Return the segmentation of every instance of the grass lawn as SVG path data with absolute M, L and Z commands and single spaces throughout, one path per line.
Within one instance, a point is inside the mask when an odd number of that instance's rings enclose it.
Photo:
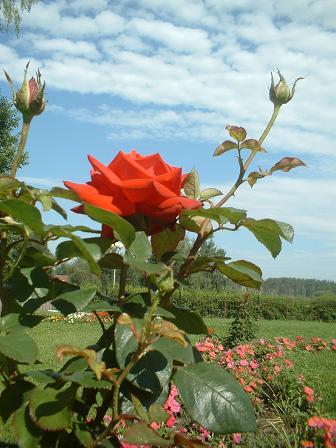
M 99 325 L 95 323 L 76 323 L 72 324 L 61 322 L 43 322 L 31 331 L 40 349 L 40 359 L 43 364 L 36 367 L 40 369 L 47 368 L 58 370 L 63 365 L 56 360 L 55 352 L 58 345 L 69 344 L 83 348 L 96 342 L 101 333 Z M 303 374 L 313 387 L 321 391 L 326 414 L 336 419 L 336 353 L 326 352 L 316 353 L 296 352 L 291 356 L 295 363 L 295 369 L 298 374 Z M 270 338 L 281 336 L 290 338 L 301 335 L 307 338 L 320 336 L 328 341 L 336 337 L 336 324 L 304 321 L 273 321 L 259 321 L 259 328 L 257 337 Z M 225 336 L 230 324 L 229 320 L 210 318 L 205 320 L 208 326 L 214 328 L 218 335 Z M 13 441 L 12 428 L 8 423 L 5 427 L 0 425 L 0 441 Z

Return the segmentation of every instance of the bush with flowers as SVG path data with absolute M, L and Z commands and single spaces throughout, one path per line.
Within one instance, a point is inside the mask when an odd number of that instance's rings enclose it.
M 288 224 L 270 219 L 252 219 L 245 211 L 225 205 L 244 182 L 252 186 L 264 178 L 305 164 L 295 157 L 285 157 L 268 169 L 250 170 L 253 160 L 265 152 L 263 144 L 282 106 L 293 98 L 295 85 L 290 89 L 280 73 L 277 85 L 272 79 L 269 95 L 274 108 L 270 119 L 259 139 L 250 138 L 242 126 L 226 126 L 230 137 L 215 149 L 214 156 L 219 157 L 234 150 L 238 162 L 237 179 L 229 191 L 224 193 L 216 188 L 201 189 L 197 170 L 184 174 L 181 167 L 170 166 L 158 153 L 144 156 L 135 151 L 118 153 L 107 166 L 90 155 L 91 177 L 87 183 L 65 182 L 66 188 L 54 188 L 50 191 L 38 189 L 17 179 L 17 171 L 34 117 L 43 114 L 45 85 L 38 70 L 36 78 L 27 79 L 27 65 L 22 86 L 17 92 L 7 72 L 6 77 L 12 89 L 14 104 L 22 114 L 23 123 L 20 141 L 10 176 L 0 177 L 0 286 L 1 308 L 0 331 L 0 372 L 3 389 L 0 398 L 0 415 L 3 421 L 12 420 L 19 447 L 62 447 L 179 446 L 183 447 L 206 446 L 209 438 L 229 434 L 234 444 L 245 433 L 256 431 L 256 419 L 252 401 L 256 401 L 254 382 L 244 383 L 234 376 L 248 367 L 254 373 L 253 362 L 247 366 L 235 363 L 231 370 L 223 369 L 221 365 L 205 362 L 190 341 L 190 335 L 206 334 L 207 329 L 200 314 L 176 307 L 171 301 L 173 293 L 195 273 L 216 271 L 240 285 L 260 289 L 263 274 L 258 266 L 244 259 L 232 260 L 226 256 L 200 256 L 199 251 L 205 241 L 218 231 L 230 232 L 246 229 L 276 257 L 280 252 L 283 240 L 292 242 L 293 228 Z M 27 330 L 39 324 L 44 317 L 36 313 L 43 304 L 50 303 L 65 317 L 82 311 L 98 296 L 105 304 L 104 309 L 92 310 L 101 327 L 101 336 L 95 344 L 85 348 L 67 345 L 59 346 L 55 355 L 66 363 L 58 370 L 39 368 L 39 348 Z M 93 287 L 81 287 L 54 273 L 54 267 L 78 257 L 86 261 L 92 274 L 100 276 L 103 268 L 120 270 L 118 297 L 102 294 Z M 42 212 L 55 211 L 66 220 L 67 214 L 57 201 L 58 197 L 76 202 L 73 212 L 85 214 L 101 227 L 44 224 Z M 178 429 L 174 422 L 176 387 L 179 391 L 179 400 L 193 424 L 192 429 L 202 432 L 201 441 Z M 130 266 L 142 275 L 147 292 L 127 294 L 127 272 Z M 193 232 L 197 237 L 187 255 L 178 252 L 178 243 L 185 238 L 186 232 Z M 44 248 L 51 240 L 58 243 L 54 254 L 46 253 Z M 121 242 L 124 250 L 117 254 L 112 247 Z M 97 311 L 108 312 L 108 318 L 100 316 Z M 179 266 L 177 274 L 173 268 L 178 260 Z M 8 238 L 8 233 L 17 235 L 15 239 Z M 82 239 L 77 232 L 89 235 Z

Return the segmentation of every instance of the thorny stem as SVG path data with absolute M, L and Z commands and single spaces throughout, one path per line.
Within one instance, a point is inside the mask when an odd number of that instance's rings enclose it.
M 136 351 L 133 355 L 130 361 L 121 373 L 115 383 L 113 387 L 112 402 L 112 412 L 113 416 L 112 420 L 107 427 L 96 439 L 93 443 L 92 447 L 98 446 L 111 432 L 116 424 L 120 420 L 119 409 L 119 398 L 120 388 L 123 382 L 127 377 L 131 370 L 139 360 L 143 354 L 149 344 L 150 330 L 151 321 L 156 309 L 160 302 L 160 297 L 158 294 L 155 298 L 145 319 L 144 325 L 140 342 L 138 347 Z
M 20 141 L 19 143 L 17 152 L 15 156 L 11 170 L 11 177 L 15 178 L 18 168 L 20 162 L 23 154 L 27 139 L 28 136 L 31 119 L 24 119 L 21 134 Z
M 238 176 L 236 181 L 228 192 L 218 203 L 213 206 L 213 208 L 218 208 L 228 201 L 228 199 L 232 197 L 241 184 L 245 182 L 244 176 L 251 163 L 256 155 L 258 151 L 256 150 L 251 152 L 245 163 L 242 163 L 241 157 L 239 152 L 239 162 L 240 168 Z M 207 239 L 212 235 L 212 232 L 202 236 L 207 225 L 208 225 L 209 219 L 210 218 L 206 218 L 203 222 L 198 235 L 191 250 L 187 259 L 181 267 L 178 275 L 178 279 L 183 279 L 187 269 L 193 261 L 199 249 L 203 243 Z M 271 117 L 268 123 L 258 141 L 259 145 L 263 143 L 272 127 L 274 124 L 278 114 L 280 110 L 280 106 L 274 106 L 273 112 Z

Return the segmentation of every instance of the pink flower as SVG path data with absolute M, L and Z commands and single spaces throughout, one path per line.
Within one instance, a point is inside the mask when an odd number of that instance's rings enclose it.
M 240 444 L 241 440 L 241 434 L 239 433 L 233 433 L 232 439 L 233 443 L 238 444 Z
M 171 415 L 170 416 L 166 422 L 166 426 L 170 428 L 170 427 L 174 426 L 175 422 L 176 424 L 176 419 L 172 412 L 170 411 L 167 412 Z
M 153 421 L 155 422 L 151 422 L 149 426 L 154 430 L 156 430 L 160 429 L 161 425 L 157 422 Z
M 306 394 L 306 398 L 308 402 L 313 402 L 314 400 L 314 390 L 308 386 L 304 386 L 304 393 Z
M 242 360 L 238 363 L 242 366 L 248 366 L 249 364 L 247 360 L 245 359 Z
M 173 383 L 170 390 L 170 392 L 169 397 L 164 405 L 164 409 L 168 411 L 170 410 L 171 411 L 174 413 L 178 413 L 180 410 L 180 405 L 175 399 L 179 392 L 175 385 Z

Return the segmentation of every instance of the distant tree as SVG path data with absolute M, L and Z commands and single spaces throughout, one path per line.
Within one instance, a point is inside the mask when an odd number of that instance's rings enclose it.
M 31 8 L 33 4 L 37 3 L 38 0 L 0 0 L 0 31 L 8 32 L 11 24 L 13 24 L 15 31 L 18 36 L 19 32 L 19 28 L 21 20 L 21 17 L 24 12 L 30 12 Z
M 0 176 L 9 175 L 15 154 L 16 154 L 19 138 L 20 136 L 17 128 L 20 120 L 19 118 L 19 114 L 14 107 L 11 101 L 10 101 L 0 93 Z M 28 154 L 25 153 L 19 166 L 25 166 L 28 162 Z

